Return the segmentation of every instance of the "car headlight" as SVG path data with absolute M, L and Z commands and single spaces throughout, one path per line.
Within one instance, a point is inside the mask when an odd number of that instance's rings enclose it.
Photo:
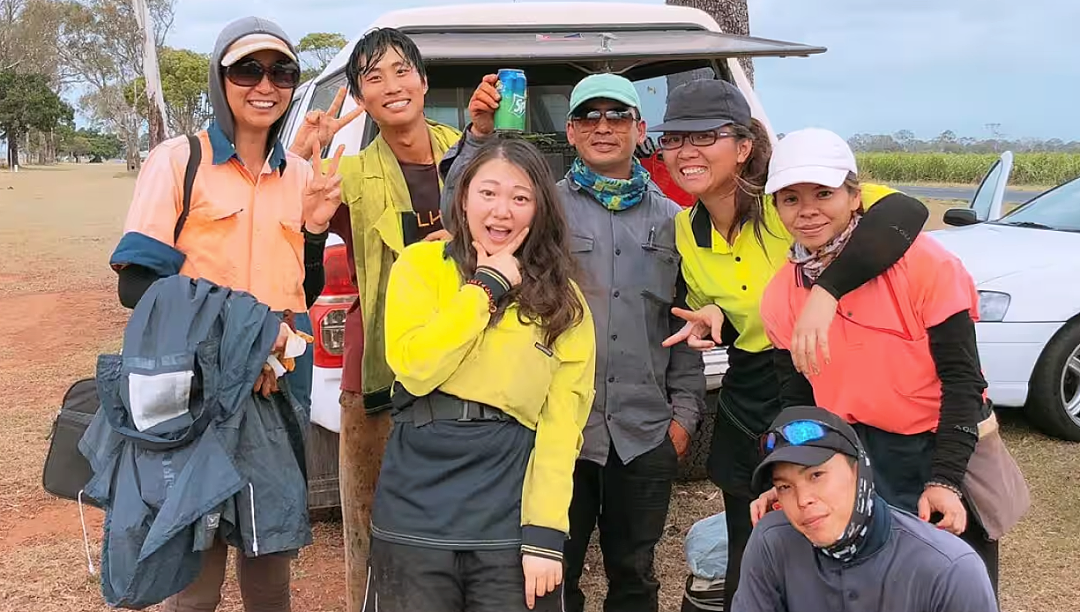
M 980 321 L 989 322 L 999 322 L 1003 321 L 1009 307 L 1011 299 L 1010 295 L 1006 293 L 991 291 L 978 291 L 979 302 L 978 309 Z

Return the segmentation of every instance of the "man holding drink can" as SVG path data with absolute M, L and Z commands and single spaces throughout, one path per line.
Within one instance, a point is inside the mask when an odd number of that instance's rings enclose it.
M 684 323 L 671 315 L 671 307 L 683 305 L 686 291 L 674 242 L 674 215 L 681 209 L 652 183 L 649 174 L 634 157 L 635 148 L 646 138 L 638 94 L 631 81 L 611 73 L 585 77 L 571 92 L 566 137 L 578 154 L 557 191 L 572 231 L 571 248 L 583 275 L 580 281 L 596 326 L 596 395 L 574 476 L 574 492 L 570 510 L 570 540 L 564 545 L 566 610 L 583 612 L 586 598 L 578 586 L 592 529 L 598 526 L 609 588 L 604 608 L 607 612 L 656 612 L 659 586 L 653 570 L 653 553 L 665 527 L 672 484 L 678 472 L 678 459 L 686 453 L 704 407 L 705 382 L 701 354 L 683 344 L 664 349 L 661 342 Z M 442 166 L 453 164 L 446 173 L 442 204 L 445 219 L 462 171 L 484 141 L 497 132 L 524 132 L 525 118 L 509 120 L 509 112 L 524 104 L 524 79 L 501 82 L 504 71 L 484 77 L 469 102 L 471 121 L 461 141 L 444 158 Z

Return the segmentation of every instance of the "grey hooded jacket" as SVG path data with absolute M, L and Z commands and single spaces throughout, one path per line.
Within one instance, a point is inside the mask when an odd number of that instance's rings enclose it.
M 227 25 L 218 36 L 210 61 L 209 82 L 209 95 L 214 114 L 214 120 L 230 143 L 235 143 L 235 122 L 226 97 L 224 83 L 224 75 L 221 62 L 228 48 L 241 37 L 251 34 L 260 33 L 269 34 L 283 40 L 295 56 L 297 51 L 285 32 L 273 22 L 256 17 L 245 17 L 236 20 Z M 287 113 L 271 126 L 267 141 L 272 145 L 277 142 L 287 118 Z
M 98 360 L 97 381 L 101 408 L 78 446 L 91 465 L 93 476 L 83 492 L 106 508 L 101 564 L 101 587 L 108 605 L 137 610 L 159 602 L 188 586 L 199 574 L 202 553 L 219 537 L 249 557 L 295 550 L 311 543 L 304 464 L 303 409 L 282 382 L 282 392 L 265 399 L 251 390 L 278 333 L 280 319 L 251 295 L 180 275 L 155 281 L 137 305 L 126 327 L 122 355 L 101 355 Z

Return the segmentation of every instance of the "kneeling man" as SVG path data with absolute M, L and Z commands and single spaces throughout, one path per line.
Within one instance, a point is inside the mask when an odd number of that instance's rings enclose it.
M 817 406 L 785 408 L 762 439 L 762 448 L 768 454 L 754 473 L 754 487 L 759 491 L 775 486 L 782 512 L 769 512 L 755 526 L 743 559 L 739 585 L 732 604 L 733 612 L 822 611 L 827 610 L 909 612 L 996 612 L 998 608 L 985 566 L 976 553 L 961 539 L 885 502 L 875 494 L 870 461 L 853 429 L 839 417 Z

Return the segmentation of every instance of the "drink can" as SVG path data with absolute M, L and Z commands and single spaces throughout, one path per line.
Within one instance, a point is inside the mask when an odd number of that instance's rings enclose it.
M 501 96 L 498 108 L 495 113 L 494 120 L 494 126 L 497 131 L 520 132 L 525 132 L 527 99 L 527 84 L 526 77 L 523 71 L 519 69 L 500 69 L 497 75 L 498 79 L 497 88 Z

